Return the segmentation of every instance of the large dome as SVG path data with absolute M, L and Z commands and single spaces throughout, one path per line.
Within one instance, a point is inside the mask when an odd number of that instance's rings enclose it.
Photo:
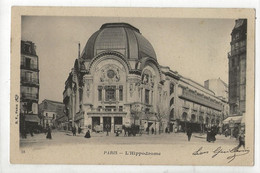
M 109 51 L 115 51 L 120 53 L 124 55 L 128 59 L 140 59 L 144 57 L 150 57 L 156 59 L 156 55 L 154 50 L 152 46 L 148 40 L 144 38 L 138 29 L 129 24 L 125 23 L 106 23 L 101 26 L 101 28 L 90 37 L 82 53 L 82 58 L 86 60 L 90 60 L 94 58 L 98 54 L 102 52 Z

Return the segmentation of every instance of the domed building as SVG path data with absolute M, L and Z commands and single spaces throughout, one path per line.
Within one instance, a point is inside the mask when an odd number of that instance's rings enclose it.
M 199 121 L 203 122 L 204 126 L 206 122 L 206 114 L 199 120 L 199 108 L 206 107 L 212 109 L 211 114 L 220 121 L 220 117 L 222 109 L 221 101 L 215 96 L 213 92 L 186 78 L 171 70 L 167 67 L 162 67 L 158 63 L 155 51 L 152 45 L 141 33 L 138 29 L 131 25 L 126 23 L 108 23 L 101 26 L 101 28 L 90 37 L 81 53 L 75 61 L 74 66 L 65 84 L 65 89 L 63 93 L 63 101 L 65 105 L 68 118 L 68 125 L 70 128 L 75 126 L 98 132 L 103 131 L 115 132 L 117 130 L 121 131 L 125 127 L 134 126 L 143 131 L 154 129 L 155 132 L 162 132 L 166 129 L 172 131 L 177 127 L 184 128 L 189 123 L 193 123 L 201 128 Z M 199 102 L 199 97 L 194 96 L 203 91 L 205 99 Z M 198 106 L 195 111 L 186 106 L 193 103 Z M 188 95 L 194 90 L 199 90 L 193 95 Z M 184 112 L 187 117 L 182 117 Z M 204 102 L 209 100 L 209 104 Z

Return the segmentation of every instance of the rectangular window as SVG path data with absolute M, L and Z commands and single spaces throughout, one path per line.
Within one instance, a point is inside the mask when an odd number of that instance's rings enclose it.
M 122 112 L 123 110 L 123 106 L 119 106 L 119 111 Z
M 25 52 L 30 53 L 31 51 L 31 46 L 28 44 L 23 45 L 26 46 L 24 48 Z
M 100 86 L 98 86 L 98 101 L 101 101 L 102 99 L 102 87 Z
M 115 101 L 116 99 L 116 87 L 114 86 L 106 86 L 105 89 L 106 95 L 105 100 L 108 101 Z
M 233 57 L 232 62 L 232 67 L 236 66 L 235 65 L 235 59 Z
M 25 66 L 28 68 L 32 67 L 31 66 L 31 59 L 30 58 L 26 58 L 25 61 Z
M 119 100 L 122 101 L 123 101 L 123 86 L 119 86 Z
M 97 110 L 100 111 L 102 110 L 102 106 L 98 106 Z
M 148 104 L 149 104 L 149 90 L 145 89 L 145 103 Z
M 116 106 L 105 106 L 105 111 L 109 112 L 114 111 L 116 110 Z

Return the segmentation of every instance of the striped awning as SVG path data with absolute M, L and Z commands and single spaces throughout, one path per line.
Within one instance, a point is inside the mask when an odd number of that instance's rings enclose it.
M 229 124 L 230 122 L 237 123 L 241 123 L 242 117 L 243 116 L 234 116 L 226 118 L 223 122 L 223 124 Z

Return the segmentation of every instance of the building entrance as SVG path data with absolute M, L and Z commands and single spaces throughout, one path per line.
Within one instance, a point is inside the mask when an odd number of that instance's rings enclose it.
M 109 131 L 110 133 L 111 129 L 111 117 L 103 117 L 103 131 Z
M 122 117 L 114 117 L 114 132 L 118 131 L 122 132 Z

